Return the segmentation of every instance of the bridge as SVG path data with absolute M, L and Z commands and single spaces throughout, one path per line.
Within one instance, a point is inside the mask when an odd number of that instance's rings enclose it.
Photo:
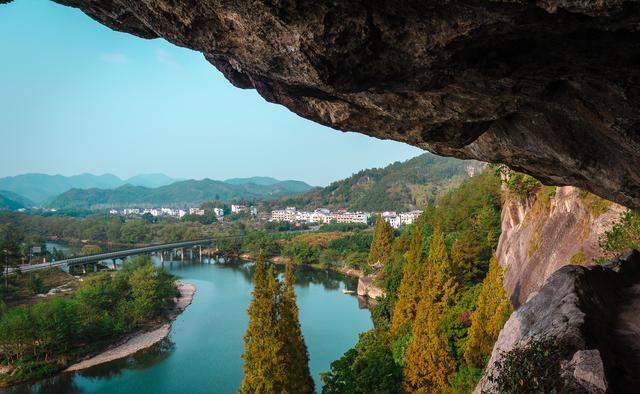
M 196 240 L 173 243 L 160 244 L 137 248 L 127 249 L 118 251 L 94 254 L 37 264 L 28 264 L 22 265 L 17 268 L 9 268 L 8 273 L 10 274 L 18 270 L 22 272 L 27 272 L 56 267 L 62 268 L 66 270 L 74 266 L 82 265 L 86 272 L 86 265 L 93 265 L 94 271 L 97 270 L 97 263 L 110 260 L 113 262 L 113 267 L 116 268 L 116 260 L 136 255 L 158 252 L 163 252 L 160 256 L 161 261 L 164 262 L 164 252 L 178 250 L 180 251 L 181 259 L 184 259 L 184 249 L 191 249 L 191 257 L 193 257 L 193 248 L 198 247 L 200 256 L 202 256 L 202 246 L 210 247 L 215 244 L 217 239 L 202 239 Z M 241 238 L 241 236 L 223 237 L 219 239 L 230 239 Z

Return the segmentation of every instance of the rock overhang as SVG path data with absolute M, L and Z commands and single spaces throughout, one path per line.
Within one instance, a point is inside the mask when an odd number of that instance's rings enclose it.
M 82 9 L 87 15 L 113 29 L 146 38 L 162 37 L 175 44 L 199 51 L 237 87 L 256 89 L 266 100 L 283 105 L 303 117 L 339 130 L 360 132 L 375 137 L 405 142 L 444 155 L 503 163 L 552 184 L 578 186 L 629 207 L 640 208 L 640 68 L 640 4 L 634 1 L 616 0 L 591 1 L 581 0 L 498 1 L 482 0 L 435 2 L 403 1 L 262 1 L 90 0 L 56 0 L 60 3 Z

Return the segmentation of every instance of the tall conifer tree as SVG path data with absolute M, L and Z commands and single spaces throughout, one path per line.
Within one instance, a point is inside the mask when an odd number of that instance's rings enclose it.
M 403 268 L 403 276 L 398 291 L 398 298 L 396 303 L 392 320 L 391 330 L 393 334 L 397 334 L 406 329 L 411 322 L 415 319 L 417 307 L 420 300 L 421 287 L 424 274 L 423 271 L 423 225 L 419 220 L 414 228 L 407 255 L 407 260 Z
M 373 265 L 378 263 L 382 264 L 386 264 L 390 258 L 393 240 L 393 229 L 388 222 L 381 217 L 378 217 L 375 225 L 373 238 L 368 257 L 368 264 Z
M 248 310 L 249 318 L 249 324 L 244 337 L 245 349 L 243 356 L 244 369 L 245 375 L 240 388 L 239 393 L 281 393 L 284 387 L 285 377 L 284 361 L 282 355 L 283 344 L 278 330 L 277 307 L 279 292 L 279 284 L 271 267 L 267 272 L 263 256 L 258 256 L 256 263 L 256 269 L 254 275 L 254 283 L 253 298 Z
M 467 346 L 464 353 L 465 361 L 469 364 L 480 368 L 484 367 L 492 351 L 495 342 L 502 327 L 512 310 L 512 307 L 503 286 L 503 272 L 494 254 L 490 261 L 488 273 L 483 282 L 476 309 L 471 316 L 471 326 L 469 330 Z
M 287 393 L 296 394 L 310 394 L 315 393 L 315 389 L 314 382 L 311 376 L 308 363 L 309 359 L 307 348 L 303 338 L 298 317 L 298 308 L 296 304 L 296 296 L 293 288 L 294 282 L 294 275 L 291 267 L 291 263 L 287 263 L 285 271 L 285 275 L 284 286 L 281 299 L 280 310 L 279 330 L 283 344 L 283 359 L 285 363 L 286 380 L 284 385 L 284 389 Z
M 433 238 L 424 272 L 420 300 L 412 331 L 413 339 L 405 353 L 406 367 L 403 372 L 403 381 L 406 392 L 431 393 L 442 393 L 448 389 L 448 377 L 455 372 L 456 364 L 449 352 L 448 341 L 440 326 L 440 318 L 443 307 L 447 307 L 452 302 L 456 289 L 456 284 L 452 274 L 452 270 L 444 242 L 443 235 L 440 231 L 436 231 Z

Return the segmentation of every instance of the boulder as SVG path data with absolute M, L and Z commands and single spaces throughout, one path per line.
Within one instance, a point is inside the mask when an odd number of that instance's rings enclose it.
M 376 275 L 371 275 L 367 276 L 358 278 L 357 295 L 363 297 L 367 297 L 373 299 L 384 297 L 385 294 L 383 290 L 375 285 Z

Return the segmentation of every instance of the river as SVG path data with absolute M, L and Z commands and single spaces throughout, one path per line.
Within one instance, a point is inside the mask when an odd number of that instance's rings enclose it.
M 72 374 L 64 374 L 37 383 L 19 386 L 2 392 L 13 393 L 155 393 L 235 393 L 243 377 L 241 354 L 243 350 L 243 336 L 248 322 L 247 309 L 251 298 L 253 264 L 210 264 L 205 261 L 165 262 L 164 267 L 179 278 L 196 285 L 197 289 L 193 302 L 175 321 L 168 339 L 156 346 L 133 356 Z M 356 289 L 356 280 L 333 272 L 300 268 L 295 271 L 296 277 L 295 291 L 297 295 L 302 329 L 310 354 L 310 368 L 318 390 L 320 391 L 320 373 L 329 370 L 330 363 L 356 344 L 359 333 L 373 327 L 368 309 L 361 309 L 355 296 L 342 294 L 342 289 Z

